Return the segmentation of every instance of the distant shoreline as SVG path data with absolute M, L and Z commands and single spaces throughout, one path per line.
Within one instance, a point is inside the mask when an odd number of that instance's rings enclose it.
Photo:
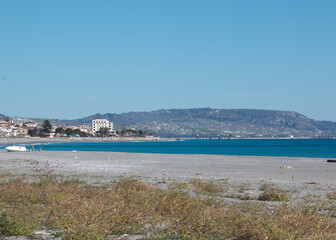
M 124 137 L 117 138 L 113 137 L 109 138 L 89 137 L 79 138 L 41 138 L 37 137 L 27 138 L 11 138 L 5 137 L 7 138 L 0 138 L 0 145 L 7 145 L 24 144 L 47 143 L 55 143 L 78 142 L 124 142 L 141 141 L 145 142 L 160 141 L 168 141 L 191 140 L 200 140 L 211 139 L 209 138 L 181 138 L 177 137 L 165 138 L 155 137 L 151 138 L 141 137 L 132 137 L 122 138 Z M 216 140 L 220 139 L 223 140 L 227 139 L 236 140 L 249 140 L 247 139 L 256 140 L 264 140 L 295 139 L 295 140 L 302 139 L 336 139 L 334 138 L 291 138 L 288 137 L 284 138 L 211 138 L 212 140 Z
M 77 142 L 121 142 L 140 141 L 146 142 L 149 141 L 157 141 L 156 138 L 135 137 L 129 138 L 96 138 L 92 137 L 94 138 L 0 138 L 0 145 L 4 145 L 25 144 L 46 143 L 56 143 Z M 177 139 L 175 138 L 159 138 L 161 142 L 162 141 L 173 141 Z

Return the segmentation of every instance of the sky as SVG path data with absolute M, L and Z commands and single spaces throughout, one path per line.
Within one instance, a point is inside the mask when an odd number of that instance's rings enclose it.
M 0 113 L 10 116 L 68 119 L 76 119 L 99 113 L 120 113 L 134 111 L 149 111 L 161 109 L 210 107 L 220 109 L 262 109 L 295 111 L 317 120 L 336 121 L 335 99 L 336 81 L 336 1 L 284 0 L 233 0 L 229 1 L 215 0 L 204 1 L 192 0 L 171 0 L 167 1 L 147 0 L 140 1 L 82 0 L 33 0 L 2 0 L 0 8 Z

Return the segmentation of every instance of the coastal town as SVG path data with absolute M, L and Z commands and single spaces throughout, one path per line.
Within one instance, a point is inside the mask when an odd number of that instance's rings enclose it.
M 53 126 L 48 119 L 41 124 L 35 121 L 29 119 L 17 118 L 5 118 L 0 121 L 0 137 L 9 137 L 26 138 L 35 137 L 54 138 L 77 137 L 116 137 L 114 138 L 123 137 L 150 137 L 154 136 L 146 131 L 138 130 L 134 128 L 124 128 L 120 130 L 116 131 L 114 127 L 113 123 L 106 119 L 93 119 L 91 126 L 82 124 L 78 126 Z

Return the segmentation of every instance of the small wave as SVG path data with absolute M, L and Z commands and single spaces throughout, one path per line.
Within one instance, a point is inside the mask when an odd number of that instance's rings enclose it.
M 34 145 L 32 146 L 39 145 L 50 145 L 55 143 L 47 142 L 36 142 L 38 143 L 28 144 L 24 144 L 28 146 Z

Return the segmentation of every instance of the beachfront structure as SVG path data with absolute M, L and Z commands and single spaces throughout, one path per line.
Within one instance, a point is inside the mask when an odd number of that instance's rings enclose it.
M 113 126 L 113 122 L 109 122 L 109 120 L 105 119 L 93 119 L 92 122 L 92 126 L 93 134 L 95 134 L 102 128 L 108 128 L 111 133 L 113 132 L 114 134 Z
M 87 133 L 91 133 L 92 135 L 92 128 L 87 125 L 80 125 L 79 127 L 80 131 Z

